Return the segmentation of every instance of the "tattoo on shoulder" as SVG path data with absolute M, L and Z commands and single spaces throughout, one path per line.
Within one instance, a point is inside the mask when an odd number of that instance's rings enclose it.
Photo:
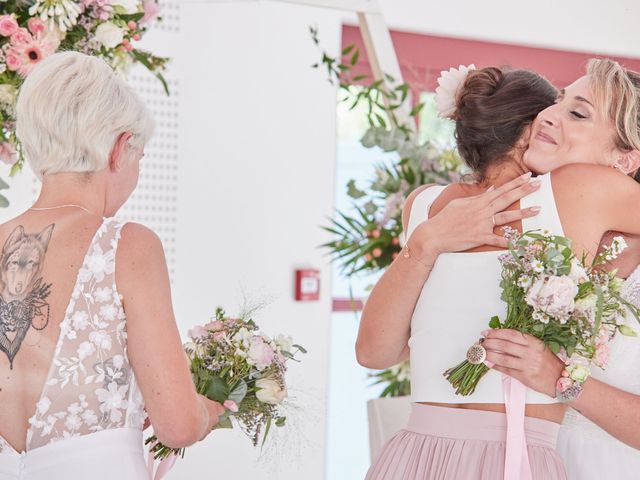
M 25 232 L 23 226 L 16 227 L 5 242 L 0 255 L 0 350 L 8 357 L 11 369 L 13 369 L 13 362 L 30 328 L 42 330 L 49 324 L 50 309 L 47 299 L 51 290 L 51 284 L 44 283 L 40 275 L 43 268 L 46 253 L 55 225 L 51 224 L 39 233 L 31 234 Z

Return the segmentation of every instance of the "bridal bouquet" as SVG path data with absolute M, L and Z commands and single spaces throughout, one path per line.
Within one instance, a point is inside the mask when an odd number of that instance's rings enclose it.
M 288 360 L 296 361 L 297 353 L 307 353 L 304 348 L 293 343 L 291 338 L 281 335 L 271 338 L 262 333 L 253 320 L 228 318 L 222 308 L 218 308 L 214 319 L 205 325 L 195 327 L 189 331 L 190 342 L 184 344 L 196 390 L 207 397 L 225 406 L 227 410 L 220 418 L 216 428 L 233 428 L 234 423 L 251 438 L 255 447 L 260 441 L 263 446 L 272 425 L 283 427 L 287 418 L 282 415 L 281 406 L 287 395 L 285 377 Z M 172 455 L 184 455 L 184 449 L 173 449 L 161 444 L 153 435 L 145 441 L 156 459 L 164 459 Z
M 24 80 L 40 61 L 58 51 L 76 51 L 101 57 L 116 70 L 125 71 L 132 64 L 139 63 L 157 76 L 167 90 L 167 85 L 161 73 L 168 60 L 138 48 L 138 42 L 146 32 L 151 21 L 158 16 L 159 7 L 156 0 L 1 0 L 0 5 L 0 120 L 2 125 L 0 129 L 0 161 L 12 165 L 11 175 L 16 174 L 22 168 L 24 161 L 22 151 L 15 133 L 15 108 L 18 90 Z
M 582 383 L 589 375 L 591 362 L 603 368 L 607 362 L 609 343 L 618 332 L 624 335 L 635 336 L 635 331 L 623 323 L 628 311 L 640 322 L 639 309 L 621 297 L 622 279 L 616 277 L 616 271 L 606 272 L 598 267 L 618 256 L 627 245 L 622 237 L 614 237 L 612 244 L 595 257 L 588 268 L 585 259 L 578 260 L 572 252 L 570 239 L 534 231 L 521 234 L 512 229 L 505 229 L 505 235 L 509 241 L 509 251 L 499 258 L 502 265 L 502 299 L 507 305 L 507 314 L 503 322 L 495 315 L 488 324 L 492 328 L 515 329 L 539 338 L 566 363 L 567 376 L 559 382 L 560 392 L 577 382 Z M 459 395 L 471 395 L 480 380 L 489 369 L 483 363 L 483 349 L 478 343 L 469 349 L 466 360 L 443 373 Z

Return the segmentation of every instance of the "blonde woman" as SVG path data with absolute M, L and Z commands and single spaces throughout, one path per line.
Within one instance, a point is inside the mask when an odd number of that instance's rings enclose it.
M 224 408 L 195 392 L 181 345 L 172 308 L 168 276 L 161 243 L 155 233 L 140 225 L 120 222 L 112 218 L 135 189 L 144 148 L 153 131 L 153 121 L 143 103 L 102 60 L 78 53 L 56 53 L 39 64 L 23 83 L 17 105 L 17 131 L 32 170 L 42 179 L 42 190 L 34 206 L 0 226 L 0 480 L 148 479 L 142 447 L 142 430 L 147 411 L 159 440 L 171 447 L 185 447 L 209 435 Z

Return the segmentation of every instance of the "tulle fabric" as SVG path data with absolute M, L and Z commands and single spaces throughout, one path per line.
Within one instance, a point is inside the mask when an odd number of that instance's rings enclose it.
M 414 404 L 408 426 L 389 440 L 373 463 L 365 480 L 503 480 L 504 474 L 506 422 L 505 415 L 500 413 L 437 407 Z M 564 465 L 555 450 L 559 425 L 549 421 L 527 418 L 524 423 L 533 480 L 566 480 Z

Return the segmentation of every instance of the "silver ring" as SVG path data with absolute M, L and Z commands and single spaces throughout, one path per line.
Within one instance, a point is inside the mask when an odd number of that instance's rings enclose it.
M 491 219 L 492 219 L 493 226 L 496 227 L 495 215 L 496 214 L 492 215 Z

